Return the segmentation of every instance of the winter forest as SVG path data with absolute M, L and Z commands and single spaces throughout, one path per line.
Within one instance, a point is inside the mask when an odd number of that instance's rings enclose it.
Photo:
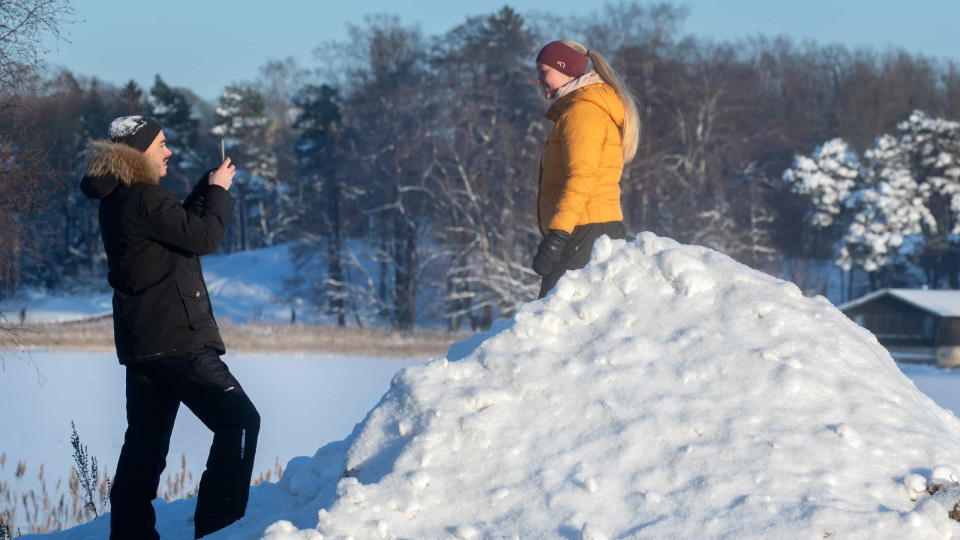
M 350 28 L 346 41 L 318 43 L 311 66 L 280 58 L 261 67 L 257 79 L 230 83 L 214 103 L 166 82 L 161 72 L 148 89 L 131 82 L 118 88 L 89 74 L 37 69 L 13 50 L 4 50 L 0 131 L 0 298 L 28 288 L 82 292 L 105 289 L 106 260 L 98 231 L 97 205 L 77 191 L 91 139 L 103 138 L 110 121 L 120 115 L 146 114 L 161 122 L 174 155 L 164 184 L 181 197 L 220 159 L 220 142 L 237 165 L 232 222 L 221 250 L 229 253 L 288 243 L 293 247 L 298 275 L 286 289 L 341 325 L 354 325 L 372 313 L 397 330 L 413 328 L 425 297 L 449 329 L 485 328 L 536 295 L 538 279 L 529 266 L 540 237 L 536 222 L 537 166 L 550 125 L 543 115 L 550 104 L 536 93 L 533 60 L 539 47 L 552 39 L 571 38 L 603 53 L 624 77 L 639 102 L 642 125 L 639 155 L 623 172 L 622 203 L 629 234 L 645 231 L 721 251 L 750 266 L 792 280 L 808 293 L 825 294 L 828 277 L 843 282 L 838 303 L 887 286 L 960 289 L 960 64 L 891 49 L 881 51 L 759 37 L 739 42 L 710 42 L 684 33 L 684 9 L 671 4 L 608 3 L 586 19 L 522 14 L 510 8 L 467 19 L 442 35 L 429 35 L 393 16 L 371 16 Z

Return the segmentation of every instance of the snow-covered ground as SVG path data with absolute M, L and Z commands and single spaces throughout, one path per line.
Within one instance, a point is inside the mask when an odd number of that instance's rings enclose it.
M 286 283 L 294 274 L 294 266 L 291 261 L 290 244 L 225 255 L 216 255 L 202 258 L 204 274 L 217 317 L 242 322 L 257 320 L 290 321 L 292 310 L 296 309 L 301 320 L 306 314 L 301 302 L 289 299 L 285 293 Z M 4 305 L 2 315 L 9 320 L 18 320 L 23 308 L 27 322 L 67 322 L 110 314 L 112 310 L 112 293 L 72 295 L 57 292 L 28 290 Z
M 291 461 L 280 483 L 254 489 L 247 517 L 210 538 L 322 539 L 456 538 L 460 539 L 793 538 L 943 539 L 960 537 L 960 524 L 947 516 L 959 500 L 960 420 L 918 390 L 871 335 L 822 298 L 804 298 L 795 286 L 749 269 L 716 252 L 645 234 L 630 243 L 600 239 L 591 266 L 567 276 L 547 299 L 525 305 L 513 319 L 499 322 L 492 331 L 452 347 L 447 358 L 402 370 L 379 403 L 347 439 Z M 159 506 L 160 533 L 166 538 L 189 538 L 192 500 Z M 106 519 L 52 537 L 73 540 L 105 537 Z M 931 388 L 957 378 L 951 373 L 911 367 L 914 377 Z
M 221 321 L 228 320 L 238 323 L 265 321 L 288 322 L 296 311 L 296 321 L 333 325 L 334 317 L 320 313 L 296 294 L 290 284 L 296 281 L 296 266 L 293 259 L 294 244 L 284 244 L 241 252 L 202 257 L 203 272 L 216 316 Z M 23 290 L 13 298 L 0 303 L 0 316 L 9 321 L 18 321 L 23 314 L 27 323 L 70 322 L 108 315 L 112 312 L 112 292 L 73 294 L 55 291 Z M 367 291 L 371 296 L 379 283 L 379 265 L 374 258 L 374 250 L 370 246 L 351 240 L 344 246 L 344 258 L 350 262 L 345 269 L 347 280 L 356 293 L 350 318 L 359 317 L 367 327 L 388 324 L 378 315 L 379 311 L 362 292 Z M 445 321 L 437 309 L 444 304 L 436 299 L 446 293 L 432 285 L 437 278 L 426 269 L 421 277 L 417 302 L 417 327 L 445 328 Z M 321 282 L 325 268 L 324 251 L 318 247 L 309 274 L 314 282 Z M 100 286 L 109 292 L 105 275 Z

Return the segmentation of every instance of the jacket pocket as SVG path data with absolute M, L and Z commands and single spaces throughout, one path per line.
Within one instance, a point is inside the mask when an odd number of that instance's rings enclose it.
M 177 277 L 175 280 L 181 302 L 184 307 L 187 319 L 188 325 L 193 329 L 216 327 L 210 308 L 208 296 L 205 288 L 200 280 L 193 278 L 189 278 Z

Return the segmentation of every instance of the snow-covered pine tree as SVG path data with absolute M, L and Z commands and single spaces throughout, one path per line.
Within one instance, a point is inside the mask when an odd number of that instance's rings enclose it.
M 848 270 L 854 267 L 862 268 L 869 274 L 873 290 L 882 286 L 917 286 L 923 283 L 923 274 L 917 263 L 924 249 L 926 237 L 937 230 L 936 222 L 926 205 L 929 191 L 925 185 L 917 180 L 910 169 L 909 152 L 895 137 L 885 135 L 877 139 L 875 146 L 866 152 L 867 165 L 864 185 L 847 196 L 843 204 L 850 213 L 846 221 L 846 230 L 836 246 L 836 264 Z
M 939 118 L 931 118 L 921 111 L 915 111 L 897 127 L 900 132 L 899 146 L 905 154 L 911 172 L 920 183 L 927 201 L 926 205 L 936 222 L 937 228 L 927 238 L 921 264 L 927 272 L 927 283 L 934 287 L 947 286 L 960 289 L 960 259 L 957 248 L 960 243 L 960 123 Z
M 158 74 L 147 98 L 148 109 L 147 115 L 161 123 L 167 142 L 167 146 L 173 153 L 168 165 L 168 175 L 163 181 L 164 185 L 170 189 L 181 198 L 192 189 L 193 185 L 210 164 L 204 164 L 199 147 L 200 141 L 199 120 L 193 112 L 185 93 L 167 85 Z
M 212 130 L 213 134 L 223 139 L 229 156 L 238 169 L 234 184 L 238 208 L 234 214 L 239 236 L 234 238 L 233 249 L 244 250 L 273 244 L 294 218 L 286 194 L 287 186 L 282 185 L 278 178 L 278 158 L 271 145 L 270 123 L 264 112 L 264 101 L 259 92 L 249 86 L 231 85 L 223 90 L 216 112 L 217 121 Z
M 857 155 L 842 138 L 835 138 L 816 148 L 811 156 L 797 156 L 791 168 L 783 172 L 783 179 L 790 187 L 791 191 L 805 197 L 810 203 L 804 220 L 813 228 L 825 228 L 835 225 L 837 219 L 843 209 L 844 201 L 858 186 L 861 168 Z
M 955 252 L 960 236 L 960 124 L 939 118 L 929 118 L 921 111 L 915 111 L 898 126 L 899 136 L 884 135 L 876 139 L 873 147 L 865 152 L 863 165 L 842 139 L 828 141 L 810 156 L 799 156 L 782 177 L 792 191 L 807 198 L 810 206 L 804 222 L 813 231 L 826 231 L 825 238 L 835 238 L 834 247 L 837 265 L 847 270 L 860 267 L 870 275 L 871 287 L 894 286 L 943 285 L 942 278 L 947 277 L 949 287 L 960 287 L 958 276 L 960 259 Z

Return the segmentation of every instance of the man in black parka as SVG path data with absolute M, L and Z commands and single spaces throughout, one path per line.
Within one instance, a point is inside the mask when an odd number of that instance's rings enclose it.
M 92 157 L 80 187 L 85 196 L 100 200 L 99 221 L 109 269 L 108 280 L 114 290 L 113 303 L 115 342 L 120 363 L 126 367 L 127 428 L 111 493 L 111 539 L 157 539 L 156 518 L 151 501 L 155 499 L 179 405 L 182 401 L 215 435 L 200 484 L 194 519 L 196 539 L 229 525 L 245 513 L 260 422 L 259 413 L 220 357 L 225 351 L 202 274 L 199 256 L 215 252 L 225 234 L 231 208 L 230 188 L 235 171 L 227 158 L 220 167 L 205 175 L 182 204 L 159 183 L 171 155 L 160 125 L 147 117 L 129 116 L 116 119 L 110 126 L 108 140 L 92 141 Z

